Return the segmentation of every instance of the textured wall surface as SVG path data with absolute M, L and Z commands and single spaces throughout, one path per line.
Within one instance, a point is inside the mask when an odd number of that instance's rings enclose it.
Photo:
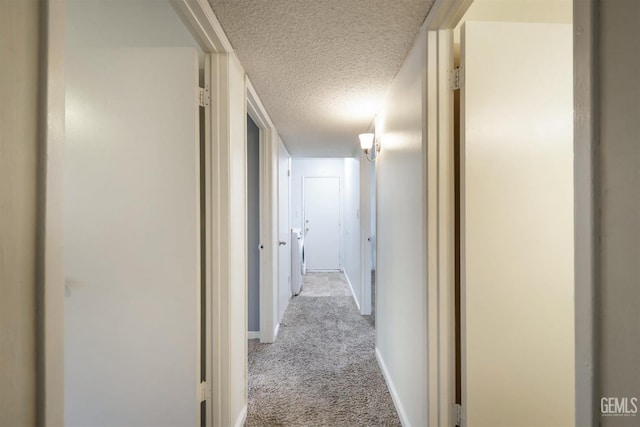
M 311 156 L 316 157 L 351 156 L 357 145 L 357 134 L 365 131 L 370 124 L 405 57 L 434 0 L 348 0 L 301 1 L 281 0 L 260 1 L 244 0 L 208 0 L 224 29 L 292 156 Z
M 599 74 L 601 128 L 600 137 L 600 249 L 597 260 L 600 265 L 600 326 L 600 392 L 598 397 L 640 398 L 640 371 L 637 366 L 640 356 L 640 276 L 638 265 L 640 258 L 640 197 L 638 191 L 640 184 L 640 145 L 637 138 L 640 133 L 640 84 L 637 71 L 640 66 L 640 52 L 637 47 L 640 31 L 637 23 L 640 18 L 640 3 L 634 0 L 601 0 L 599 7 L 601 33 L 599 39 L 600 45 Z M 637 426 L 640 421 L 640 413 L 633 416 L 604 416 L 601 420 L 602 426 Z
M 0 61 L 2 68 L 0 83 L 0 189 L 0 426 L 30 426 L 36 423 L 36 334 L 36 235 L 37 201 L 38 97 L 38 69 L 39 1 L 9 1 L 2 3 L 0 19 Z

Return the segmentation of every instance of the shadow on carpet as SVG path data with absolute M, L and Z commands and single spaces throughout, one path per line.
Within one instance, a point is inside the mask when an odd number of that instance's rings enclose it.
M 296 297 L 291 302 L 285 314 L 276 344 L 251 343 L 249 354 L 249 378 L 247 427 L 262 426 L 401 426 L 399 419 L 375 357 L 375 331 L 359 313 L 351 297 Z

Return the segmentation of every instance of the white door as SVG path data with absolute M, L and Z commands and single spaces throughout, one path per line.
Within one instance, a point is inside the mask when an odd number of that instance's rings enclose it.
M 572 29 L 571 25 L 480 22 L 467 22 L 462 30 L 461 65 L 464 75 L 461 96 L 461 195 L 462 401 L 468 427 L 533 426 L 550 425 L 569 426 L 574 424 L 573 200 Z
M 304 247 L 307 270 L 338 270 L 340 266 L 340 181 L 339 177 L 304 177 L 303 182 L 304 212 Z
M 290 208 L 289 198 L 290 194 L 290 157 L 284 146 L 280 141 L 278 151 L 278 220 L 279 250 L 278 254 L 279 266 L 279 300 L 278 307 L 279 317 L 278 321 L 282 320 L 292 294 L 291 283 L 291 262 L 292 246 L 298 242 L 291 242 L 291 236 L 289 216 Z
M 68 426 L 199 426 L 200 402 L 198 388 L 200 376 L 200 302 L 198 111 L 197 94 L 198 62 L 195 50 L 187 48 L 104 49 L 69 50 L 66 64 L 67 104 L 65 178 L 65 250 L 67 294 L 65 301 L 65 420 Z

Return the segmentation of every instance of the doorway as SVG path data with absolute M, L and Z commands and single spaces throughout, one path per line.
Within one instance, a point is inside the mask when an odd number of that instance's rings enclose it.
M 305 257 L 307 268 L 310 271 L 340 270 L 340 177 L 303 177 L 304 215 L 304 229 Z
M 66 116 L 64 205 L 65 227 L 65 420 L 68 425 L 200 425 L 206 422 L 205 394 L 200 386 L 206 376 L 207 283 L 202 242 L 205 231 L 202 222 L 206 161 L 202 158 L 205 116 L 198 94 L 207 77 L 204 69 L 205 55 L 169 3 L 153 1 L 125 2 L 87 1 L 67 3 L 65 60 Z M 163 25 L 137 26 L 151 15 Z M 172 401 L 172 405 L 158 408 L 157 401 Z
M 260 330 L 260 233 L 260 169 L 259 165 L 260 151 L 260 130 L 251 117 L 247 114 L 247 131 L 246 135 L 247 153 L 247 264 L 248 268 L 247 279 L 247 303 L 249 339 L 259 338 Z
M 371 278 L 370 291 L 370 316 L 371 324 L 375 327 L 376 288 L 376 226 L 376 167 L 375 162 L 371 162 L 370 169 L 370 232 L 368 240 L 370 244 L 370 249 L 371 269 L 370 274 Z
M 515 423 L 572 425 L 574 388 L 573 313 L 573 246 L 572 29 L 570 23 L 560 23 L 567 15 L 548 18 L 552 23 L 528 13 L 524 1 L 516 13 L 494 8 L 491 1 L 475 0 L 454 36 L 461 46 L 453 64 L 460 67 L 459 89 L 453 97 L 455 186 L 455 315 L 456 319 L 455 400 L 461 407 L 461 425 L 511 425 Z M 508 413 L 498 411 L 498 406 L 511 408 Z M 546 407 L 547 411 L 535 411 L 534 407 Z M 570 11 L 570 1 L 563 4 Z M 552 72 L 545 64 L 553 64 Z

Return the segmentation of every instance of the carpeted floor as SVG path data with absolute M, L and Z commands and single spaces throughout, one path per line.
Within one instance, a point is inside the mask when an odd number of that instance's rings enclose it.
M 308 273 L 305 277 L 302 294 L 292 299 L 285 314 L 276 344 L 259 344 L 255 339 L 249 342 L 249 385 L 247 427 L 260 426 L 401 426 L 400 422 L 375 357 L 374 348 L 375 342 L 374 329 L 359 313 L 352 298 L 343 291 L 348 289 L 342 273 Z

